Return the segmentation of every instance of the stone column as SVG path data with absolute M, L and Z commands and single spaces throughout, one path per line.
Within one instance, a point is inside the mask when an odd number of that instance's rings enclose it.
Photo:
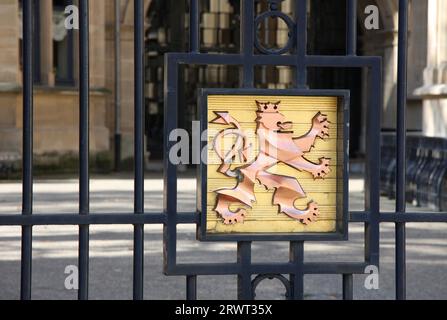
M 1 39 L 0 44 L 0 84 L 5 85 L 16 85 L 20 82 L 19 63 L 19 47 L 18 43 L 20 29 L 19 28 L 19 12 L 18 1 L 14 0 L 3 0 L 0 4 L 0 35 Z
M 91 87 L 103 88 L 105 87 L 106 59 L 106 26 L 105 11 L 106 7 L 105 5 L 106 1 L 103 0 L 90 1 L 89 5 L 90 13 L 90 20 L 89 18 L 90 26 L 90 83 Z
M 55 76 L 53 68 L 53 0 L 39 0 L 40 10 L 40 48 L 41 78 L 40 76 L 42 85 L 54 86 L 55 82 Z
M 90 86 L 92 90 L 91 99 L 90 119 L 91 125 L 91 146 L 92 152 L 105 150 L 110 151 L 110 140 L 109 131 L 106 126 L 106 105 L 107 93 L 101 92 L 106 85 L 106 2 L 111 0 L 95 0 L 89 2 L 90 16 L 89 15 L 90 44 L 89 48 L 90 52 Z M 93 93 L 95 89 L 101 91 Z
M 424 85 L 415 90 L 414 95 L 423 97 L 423 133 L 427 136 L 447 138 L 447 14 L 447 2 L 443 0 L 428 0 L 428 24 L 427 32 L 428 42 L 427 65 L 424 71 Z
M 73 30 L 76 31 L 75 35 L 73 38 L 73 71 L 74 71 L 73 75 L 75 86 L 78 86 L 79 84 L 79 37 L 77 36 L 78 32 L 78 30 Z M 79 9 L 79 1 L 77 0 L 73 0 L 73 5 L 77 6 Z
M 6 156 L 12 155 L 17 158 L 21 152 L 21 142 L 22 134 L 19 128 L 21 117 L 21 98 L 19 101 L 20 85 L 21 81 L 19 49 L 20 26 L 19 13 L 19 6 L 17 0 L 1 0 L 0 5 L 0 95 L 0 161 Z

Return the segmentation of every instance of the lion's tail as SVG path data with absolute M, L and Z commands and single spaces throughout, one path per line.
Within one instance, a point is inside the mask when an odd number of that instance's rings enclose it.
M 235 178 L 239 176 L 237 170 L 231 170 L 231 165 L 233 160 L 238 156 L 245 162 L 247 162 L 247 154 L 251 146 L 248 144 L 246 135 L 242 131 L 238 129 L 225 129 L 215 136 L 213 146 L 214 150 L 222 162 L 218 170 L 221 173 L 230 177 L 235 177 Z M 222 143 L 226 137 L 231 135 L 238 137 L 235 142 L 231 147 L 229 151 L 226 151 Z

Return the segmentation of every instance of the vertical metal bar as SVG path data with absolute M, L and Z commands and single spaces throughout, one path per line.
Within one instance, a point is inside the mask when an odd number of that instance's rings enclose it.
M 343 300 L 353 300 L 353 275 L 351 274 L 343 274 Z
M 303 272 L 304 254 L 304 242 L 300 241 L 294 241 L 290 243 L 289 258 L 290 262 L 294 264 L 296 271 L 292 274 L 290 274 L 291 294 L 290 299 L 295 300 L 304 300 L 304 276 Z
M 366 158 L 365 197 L 365 210 L 369 212 L 369 222 L 365 224 L 365 260 L 371 265 L 379 266 L 380 234 L 380 227 L 379 223 L 380 217 L 380 192 L 379 188 L 380 184 L 380 156 L 381 152 L 380 147 L 380 124 L 382 103 L 381 72 L 381 62 L 377 61 L 369 70 L 368 82 L 370 86 L 370 94 L 368 98 L 367 119 L 367 126 L 366 130 L 368 139 L 366 150 Z
M 186 294 L 187 300 L 197 300 L 197 276 L 195 275 L 191 275 L 186 277 Z
M 23 3 L 23 94 L 23 142 L 22 159 L 23 163 L 22 192 L 22 215 L 32 215 L 33 205 L 33 60 L 32 56 L 33 50 L 33 0 L 24 0 Z M 31 300 L 32 260 L 32 226 L 22 226 L 21 253 L 21 300 Z
M 307 71 L 305 63 L 305 58 L 307 51 L 307 0 L 296 0 L 295 5 L 295 11 L 297 30 L 296 29 L 297 45 L 297 58 L 296 83 L 297 88 L 305 88 L 307 84 Z
M 242 86 L 246 88 L 250 88 L 254 86 L 254 69 L 252 61 L 253 59 L 254 37 L 255 37 L 254 26 L 254 0 L 246 0 L 241 2 L 241 29 L 240 27 L 241 35 L 241 52 L 244 57 L 244 61 L 242 73 Z
M 347 0 L 347 18 L 346 22 L 347 36 L 347 48 L 346 46 L 347 55 L 356 55 L 357 51 L 357 0 Z
M 241 2 L 241 49 L 241 53 L 244 57 L 244 62 L 242 72 L 242 86 L 246 88 L 252 88 L 254 85 L 254 67 L 251 61 L 253 60 L 254 36 L 254 0 L 246 0 Z M 238 275 L 238 299 L 243 300 L 249 300 L 253 299 L 253 295 L 251 281 L 251 242 L 247 241 L 242 242 L 238 242 L 237 249 L 237 260 L 240 266 L 240 272 Z
M 199 0 L 190 0 L 190 14 L 189 18 L 190 18 L 189 22 L 190 36 L 190 51 L 196 53 L 200 52 L 200 13 Z
M 134 59 L 135 93 L 134 102 L 135 106 L 134 117 L 134 204 L 134 214 L 144 214 L 144 9 L 143 0 L 134 0 Z M 134 225 L 134 244 L 133 297 L 136 300 L 143 300 L 143 293 L 144 245 L 144 224 Z
M 164 66 L 164 133 L 163 137 L 164 155 L 163 161 L 164 171 L 163 210 L 167 217 L 167 222 L 163 227 L 163 238 L 164 272 L 169 273 L 171 269 L 175 268 L 176 262 L 177 244 L 177 167 L 169 160 L 169 153 L 175 142 L 169 139 L 170 133 L 178 127 L 179 99 L 180 85 L 179 66 L 176 61 L 170 60 L 169 55 L 165 55 Z M 178 4 L 173 1 L 168 2 L 177 9 L 169 14 L 169 19 L 174 25 L 179 27 L 183 23 L 175 23 L 175 17 L 182 16 L 184 11 L 180 10 Z M 184 39 L 180 36 L 174 37 L 176 47 L 181 51 L 183 46 Z M 183 2 L 179 5 L 184 6 Z
M 397 95 L 397 135 L 396 139 L 397 143 L 396 153 L 397 165 L 396 170 L 397 174 L 396 179 L 396 213 L 405 213 L 406 209 L 406 197 L 405 193 L 406 179 L 406 110 L 407 88 L 407 64 L 408 32 L 408 0 L 399 0 L 398 45 L 398 72 Z M 395 245 L 396 263 L 396 299 L 401 300 L 406 299 L 406 232 L 405 223 L 397 222 L 395 227 L 396 247 Z
M 80 96 L 79 100 L 80 106 L 79 115 L 79 163 L 80 167 L 79 186 L 79 211 L 80 215 L 89 215 L 89 7 L 89 0 L 80 0 L 79 3 L 79 38 L 79 48 L 80 70 L 79 80 L 80 82 Z M 89 225 L 79 225 L 79 255 L 78 259 L 79 269 L 79 283 L 78 300 L 88 300 L 89 260 Z
M 253 294 L 251 280 L 251 242 L 247 241 L 242 242 L 238 242 L 237 249 L 237 261 L 240 266 L 240 271 L 238 275 L 238 300 L 253 300 Z
M 164 110 L 164 114 L 169 116 L 164 116 L 164 198 L 163 196 L 164 212 L 168 218 L 163 230 L 164 256 L 165 263 L 164 268 L 166 273 L 171 266 L 176 265 L 176 243 L 177 239 L 176 230 L 177 200 L 177 168 L 170 160 L 168 154 L 175 142 L 169 139 L 170 133 L 177 127 L 178 119 L 178 101 L 179 69 L 176 63 L 170 61 L 167 54 L 165 59 Z
M 120 168 L 121 152 L 121 10 L 121 0 L 115 0 L 115 122 L 114 153 L 115 171 L 118 171 Z

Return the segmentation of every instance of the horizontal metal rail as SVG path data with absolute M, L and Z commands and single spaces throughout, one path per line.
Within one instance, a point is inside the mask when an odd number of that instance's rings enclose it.
M 28 226 L 51 225 L 90 225 L 127 224 L 166 224 L 167 218 L 165 213 L 158 213 L 148 212 L 143 215 L 136 215 L 130 213 L 92 213 L 87 216 L 82 216 L 75 213 L 39 213 L 29 216 L 17 214 L 0 214 L 0 226 Z M 407 212 L 404 214 L 392 212 L 380 212 L 379 217 L 379 223 L 394 222 L 447 223 L 447 212 L 433 213 L 435 212 Z M 196 224 L 199 220 L 197 213 L 193 212 L 176 213 L 176 224 Z M 363 223 L 369 221 L 369 213 L 365 211 L 354 211 L 350 213 L 350 222 L 356 222 Z

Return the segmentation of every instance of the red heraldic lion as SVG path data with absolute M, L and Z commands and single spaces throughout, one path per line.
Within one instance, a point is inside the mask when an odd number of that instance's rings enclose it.
M 223 223 L 229 225 L 243 222 L 247 214 L 245 207 L 251 207 L 256 200 L 254 189 L 255 184 L 259 183 L 269 190 L 274 190 L 273 204 L 278 206 L 280 212 L 306 225 L 316 220 L 319 214 L 318 204 L 312 200 L 308 203 L 307 208 L 299 209 L 294 204 L 297 199 L 306 198 L 305 192 L 296 178 L 289 176 L 274 174 L 266 171 L 280 162 L 298 170 L 310 173 L 314 179 L 323 179 L 330 171 L 330 158 L 319 158 L 319 163 L 315 163 L 306 159 L 305 154 L 311 152 L 317 138 L 324 139 L 329 136 L 329 123 L 327 116 L 318 112 L 311 121 L 310 130 L 303 136 L 295 137 L 292 130 L 293 123 L 286 120 L 285 116 L 280 112 L 280 102 L 273 103 L 256 101 L 258 108 L 256 121 L 257 125 L 256 134 L 259 144 L 259 153 L 253 161 L 231 170 L 231 162 L 238 153 L 246 161 L 249 146 L 247 136 L 243 133 L 239 122 L 227 112 L 216 112 L 217 118 L 210 123 L 234 126 L 233 128 L 222 130 L 214 139 L 214 150 L 222 161 L 221 167 L 217 170 L 226 176 L 236 178 L 239 183 L 233 188 L 224 188 L 216 190 L 217 196 L 216 205 L 214 209 L 222 219 Z M 224 154 L 221 144 L 225 136 L 237 136 L 237 140 L 230 151 Z M 230 205 L 238 204 L 240 208 L 234 211 L 230 210 Z

